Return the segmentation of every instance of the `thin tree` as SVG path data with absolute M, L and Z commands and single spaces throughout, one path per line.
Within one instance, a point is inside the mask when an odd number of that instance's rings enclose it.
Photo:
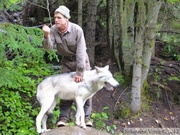
M 137 12 L 137 20 L 138 26 L 136 23 L 136 30 L 135 32 L 137 33 L 135 37 L 135 45 L 134 60 L 133 69 L 132 86 L 132 97 L 131 108 L 134 113 L 136 113 L 140 110 L 141 100 L 141 85 L 142 67 L 142 61 L 143 43 L 144 38 L 145 22 L 145 9 L 144 0 L 140 0 L 138 1 Z
M 78 26 L 79 24 L 82 28 L 82 0 L 78 0 Z
M 88 7 L 87 23 L 86 36 L 86 40 L 88 51 L 90 61 L 92 68 L 94 65 L 95 49 L 95 35 L 96 21 L 97 5 L 97 0 L 89 0 Z
M 152 54 L 154 50 L 153 47 L 154 49 L 155 43 L 155 38 L 157 30 L 157 23 L 158 15 L 160 8 L 162 4 L 162 2 L 161 1 L 157 1 L 153 0 L 154 1 L 149 2 L 147 6 L 147 20 L 146 27 L 147 25 L 146 29 L 145 42 L 143 52 L 143 58 L 142 75 L 142 86 L 143 84 L 146 79 L 148 75 L 150 65 Z

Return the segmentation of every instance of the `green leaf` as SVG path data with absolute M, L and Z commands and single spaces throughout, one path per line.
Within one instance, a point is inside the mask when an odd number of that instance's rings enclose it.
M 7 24 L 0 24 L 0 30 L 4 30 L 6 32 L 0 32 L 0 39 L 4 39 L 0 41 L 1 45 L 0 46 L 0 86 L 1 90 L 0 103 L 1 104 L 0 109 L 0 123 L 3 123 L 3 125 L 0 125 L 1 130 L 1 134 L 6 134 L 10 135 L 17 134 L 15 135 L 28 134 L 26 135 L 32 134 L 36 134 L 36 131 L 34 127 L 34 119 L 37 115 L 39 111 L 39 103 L 35 106 L 29 103 L 33 103 L 32 102 L 36 103 L 36 99 L 34 99 L 36 92 L 36 87 L 39 82 L 44 78 L 49 75 L 54 73 L 52 69 L 48 68 L 49 65 L 44 61 L 45 50 L 41 48 L 41 45 L 43 34 L 41 30 L 37 28 L 25 28 L 21 26 L 17 25 Z M 33 37 L 31 43 L 28 38 L 29 34 Z M 14 55 L 9 59 L 9 55 L 5 55 L 8 53 Z M 53 55 L 52 58 L 57 56 Z

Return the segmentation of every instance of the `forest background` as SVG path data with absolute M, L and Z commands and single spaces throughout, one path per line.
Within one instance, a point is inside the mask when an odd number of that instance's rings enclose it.
M 111 108 L 105 106 L 102 111 L 93 113 L 92 118 L 97 129 L 105 130 L 114 134 L 118 134 L 116 123 L 110 124 L 106 124 L 109 117 L 114 117 L 120 119 L 138 115 L 143 111 L 149 108 L 149 101 L 152 97 L 149 97 L 151 91 L 156 99 L 160 99 L 164 93 L 170 96 L 165 100 L 178 104 L 180 103 L 179 94 L 179 73 L 180 49 L 179 44 L 180 40 L 179 36 L 180 32 L 180 13 L 179 15 L 180 5 L 179 0 L 153 0 L 149 1 L 145 0 L 77 0 L 70 1 L 66 0 L 60 1 L 54 0 L 50 1 L 46 0 L 1 0 L 0 5 L 0 68 L 0 86 L 1 90 L 0 103 L 0 130 L 1 134 L 36 134 L 35 126 L 34 122 L 39 110 L 39 105 L 35 98 L 37 84 L 45 78 L 50 75 L 59 73 L 61 68 L 58 64 L 61 59 L 60 55 L 53 51 L 47 53 L 42 47 L 41 41 L 43 36 L 41 28 L 44 24 L 52 25 L 54 10 L 60 5 L 66 5 L 71 11 L 71 17 L 70 21 L 77 23 L 83 28 L 86 39 L 88 53 L 90 57 L 91 65 L 103 66 L 109 64 L 117 80 L 121 82 L 121 86 L 116 91 L 116 103 L 111 114 L 107 113 Z M 176 71 L 166 71 L 169 75 L 167 79 L 162 79 L 162 75 L 161 70 L 168 66 Z M 52 123 L 55 124 L 56 119 L 60 112 L 57 109 Z M 150 68 L 153 59 L 158 66 L 154 68 Z M 125 92 L 128 99 L 119 100 Z M 168 83 L 177 84 L 173 90 Z M 152 79 L 153 83 L 148 82 L 148 76 Z M 156 47 L 160 49 L 156 55 Z M 151 86 L 156 86 L 152 91 Z M 172 106 L 168 102 L 169 109 Z M 157 56 L 164 59 L 157 59 Z

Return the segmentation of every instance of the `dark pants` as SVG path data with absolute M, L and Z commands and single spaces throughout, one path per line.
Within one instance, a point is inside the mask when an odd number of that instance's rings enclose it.
M 69 121 L 70 114 L 72 103 L 73 105 L 73 101 L 63 100 L 61 100 L 60 103 L 60 120 L 67 120 Z M 62 59 L 62 72 L 65 73 L 76 71 L 76 64 L 75 62 L 71 62 L 67 61 L 64 59 Z M 92 109 L 92 98 L 91 98 L 89 99 L 85 102 L 84 108 L 85 116 L 85 117 L 90 119 L 90 117 Z M 90 69 L 88 66 L 87 69 Z
M 63 100 L 61 100 L 60 103 L 60 120 L 68 120 L 69 122 L 69 116 L 71 111 L 71 107 L 73 103 L 73 101 Z M 84 106 L 85 116 L 86 118 L 90 119 L 92 104 L 92 98 L 91 98 L 87 100 Z

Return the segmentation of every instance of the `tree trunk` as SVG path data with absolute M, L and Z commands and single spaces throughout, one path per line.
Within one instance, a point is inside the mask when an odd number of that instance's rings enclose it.
M 82 0 L 78 0 L 78 25 L 82 27 Z
M 143 58 L 142 75 L 142 83 L 141 81 L 142 85 L 143 85 L 143 84 L 146 79 L 148 75 L 150 65 L 151 61 L 152 54 L 154 49 L 153 50 L 155 43 L 156 29 L 156 25 L 158 17 L 158 15 L 161 5 L 161 1 L 152 0 L 154 1 L 149 1 L 147 5 L 147 22 L 146 33 L 145 37 L 146 36 L 144 48 L 143 53 Z
M 107 0 L 107 37 L 108 45 L 110 52 L 109 50 L 108 54 L 111 59 L 114 55 L 113 52 L 114 52 L 113 45 L 113 25 L 112 24 L 113 16 L 112 12 L 113 10 L 112 6 L 113 8 L 112 1 L 113 0 Z
M 113 28 L 113 38 L 114 44 L 113 42 L 114 55 L 118 64 L 118 66 L 121 72 L 121 59 L 122 45 L 120 31 L 121 31 L 120 20 L 120 4 L 121 4 L 119 0 L 114 0 L 113 5 L 113 20 L 112 24 Z
M 133 113 L 137 113 L 140 109 L 141 105 L 141 84 L 142 66 L 142 56 L 143 46 L 144 38 L 145 16 L 145 9 L 144 0 L 140 0 L 138 1 L 137 14 L 136 30 L 135 43 L 135 47 L 134 60 L 133 69 L 132 86 L 132 97 L 131 108 L 133 112 Z
M 134 10 L 135 4 L 134 0 L 126 0 L 124 3 L 124 10 L 122 9 L 121 13 L 122 19 L 121 23 L 122 31 L 122 36 L 121 36 L 123 40 L 122 47 L 122 54 L 123 64 L 122 68 L 123 70 L 123 74 L 127 77 L 131 76 L 132 70 L 133 61 L 134 47 Z
M 88 49 L 87 51 L 89 55 L 90 62 L 92 67 L 94 66 L 95 49 L 95 35 L 96 21 L 97 5 L 97 0 L 92 0 L 90 1 L 89 1 L 88 5 L 88 9 L 87 24 L 87 28 L 86 32 L 87 31 L 86 35 L 87 49 Z

